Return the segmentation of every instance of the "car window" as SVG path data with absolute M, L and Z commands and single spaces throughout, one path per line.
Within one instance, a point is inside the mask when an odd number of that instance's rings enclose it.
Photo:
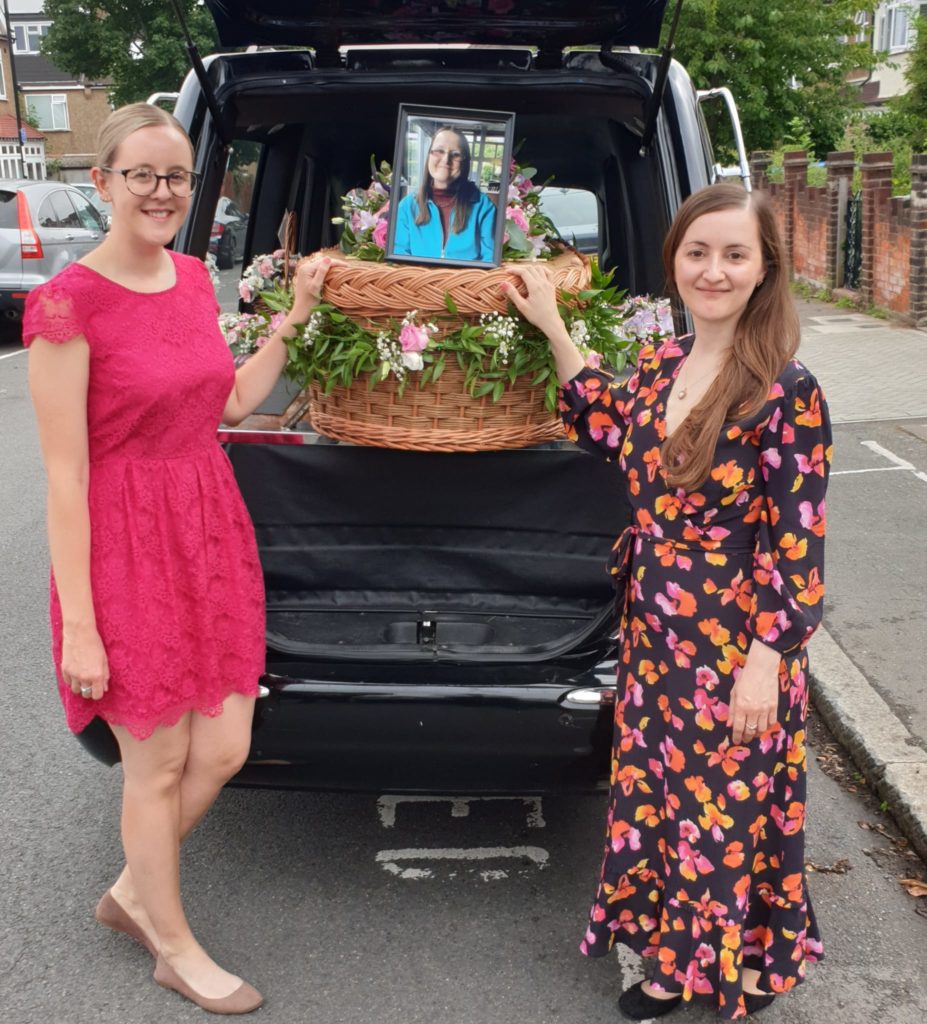
M 84 196 L 79 194 L 72 193 L 68 196 L 75 206 L 80 220 L 81 226 L 92 231 L 98 231 L 103 230 L 103 225 L 98 212 Z
M 78 228 L 82 226 L 76 210 L 71 202 L 67 193 L 63 190 L 56 190 L 47 196 L 40 206 L 38 216 L 38 223 L 40 227 L 51 228 Z
M 17 193 L 14 191 L 4 190 L 0 190 L 0 229 L 7 228 L 18 228 L 18 216 Z
M 594 193 L 579 189 L 562 188 L 547 186 L 541 194 L 541 209 L 550 218 L 561 233 L 566 237 L 580 228 L 598 228 L 598 205 Z
M 239 218 L 243 217 L 243 213 L 233 201 L 229 201 L 225 211 L 228 215 Z

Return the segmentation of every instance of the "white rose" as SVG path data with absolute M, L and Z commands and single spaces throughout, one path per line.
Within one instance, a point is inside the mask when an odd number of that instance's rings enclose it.
M 420 352 L 408 351 L 402 353 L 402 363 L 408 370 L 418 371 L 423 369 L 424 365 L 424 361 Z

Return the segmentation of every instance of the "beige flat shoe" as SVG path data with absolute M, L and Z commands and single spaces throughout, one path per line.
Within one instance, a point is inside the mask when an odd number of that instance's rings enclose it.
M 173 990 L 206 1011 L 216 1014 L 233 1015 L 249 1013 L 263 1005 L 263 996 L 245 981 L 234 991 L 227 996 L 216 999 L 203 997 L 190 987 L 159 954 L 153 976 L 156 983 L 165 988 Z
M 95 917 L 98 923 L 115 931 L 126 934 L 144 946 L 154 958 L 158 956 L 158 952 L 148 936 L 115 898 L 110 890 L 103 895 L 96 908 Z

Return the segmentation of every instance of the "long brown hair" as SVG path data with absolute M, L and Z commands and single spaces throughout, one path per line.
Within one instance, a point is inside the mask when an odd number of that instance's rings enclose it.
M 771 386 L 797 350 L 800 338 L 800 326 L 789 288 L 786 252 L 771 204 L 761 192 L 748 192 L 739 185 L 724 182 L 706 187 L 692 194 L 680 207 L 663 243 L 663 259 L 668 287 L 678 295 L 674 269 L 675 256 L 691 224 L 700 216 L 734 208 L 750 210 L 757 218 L 765 275 L 750 297 L 737 325 L 733 344 L 713 385 L 663 445 L 661 455 L 668 484 L 690 491 L 702 485 L 709 475 L 722 425 L 744 417 L 762 407 Z
M 431 145 L 440 133 L 445 132 L 453 133 L 460 140 L 461 162 L 460 171 L 455 183 L 448 189 L 456 194 L 456 199 L 451 227 L 452 233 L 460 233 L 466 228 L 472 205 L 479 196 L 479 189 L 470 181 L 471 153 L 468 139 L 459 129 L 446 125 L 439 128 L 433 135 Z M 432 196 L 434 182 L 429 170 L 428 170 L 427 156 L 422 180 L 417 194 L 418 212 L 414 222 L 418 225 L 428 223 L 432 217 L 427 202 Z

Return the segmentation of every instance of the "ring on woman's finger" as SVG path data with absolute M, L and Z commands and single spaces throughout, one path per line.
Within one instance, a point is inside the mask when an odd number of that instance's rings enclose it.
M 86 687 L 82 686 L 80 689 L 80 693 L 82 697 L 86 698 L 92 696 L 92 687 L 88 686 Z

